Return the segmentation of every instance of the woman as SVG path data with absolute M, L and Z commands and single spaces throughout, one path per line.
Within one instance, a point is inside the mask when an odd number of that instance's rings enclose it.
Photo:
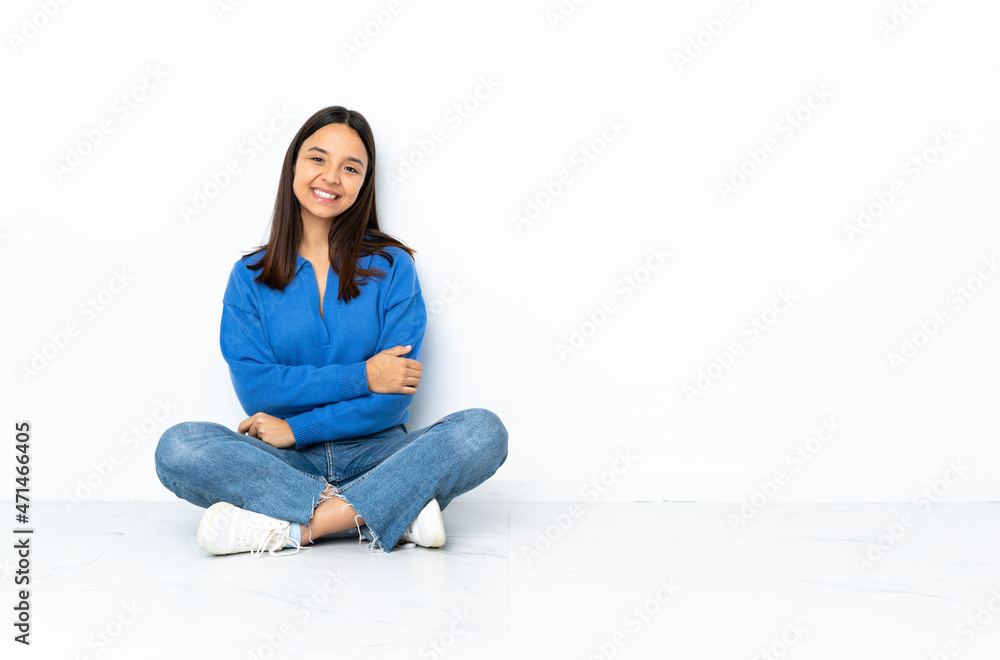
M 380 230 L 375 203 L 376 156 L 373 137 L 367 121 L 358 113 L 335 105 L 315 113 L 299 130 L 285 154 L 268 242 L 234 264 L 224 296 L 220 343 L 238 398 L 249 417 L 234 430 L 213 422 L 184 422 L 167 429 L 159 441 L 155 456 L 157 473 L 163 485 L 185 500 L 206 508 L 197 532 L 199 547 L 212 554 L 276 552 L 285 546 L 298 550 L 325 535 L 356 528 L 370 539 L 372 547 L 388 553 L 399 542 L 439 548 L 446 539 L 441 512 L 453 498 L 477 486 L 495 473 L 507 456 L 507 430 L 495 414 L 480 408 L 461 410 L 419 430 L 407 430 L 408 408 L 422 376 L 420 357 L 427 315 L 412 256 L 414 251 Z

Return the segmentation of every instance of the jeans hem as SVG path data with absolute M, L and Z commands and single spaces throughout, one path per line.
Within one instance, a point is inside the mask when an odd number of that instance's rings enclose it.
M 365 520 L 366 526 L 372 538 L 369 541 L 368 550 L 373 551 L 389 552 L 382 543 L 377 532 L 371 526 L 364 517 L 353 504 L 348 501 L 340 488 L 335 487 L 332 496 L 340 499 L 345 502 L 345 507 L 350 506 L 355 509 L 356 514 L 354 521 L 359 534 L 359 540 L 362 538 L 368 539 L 367 535 L 362 532 L 360 524 L 358 518 Z

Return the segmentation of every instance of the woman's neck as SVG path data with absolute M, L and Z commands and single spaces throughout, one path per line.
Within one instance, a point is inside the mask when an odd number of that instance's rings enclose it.
M 303 234 L 298 247 L 299 254 L 306 258 L 327 258 L 329 253 L 329 232 L 332 221 L 318 218 L 312 218 L 302 217 Z

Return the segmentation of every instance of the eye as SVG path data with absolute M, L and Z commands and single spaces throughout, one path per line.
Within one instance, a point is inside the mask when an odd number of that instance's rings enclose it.
M 352 166 L 348 166 L 345 168 L 355 173 L 360 173 Z
M 323 161 L 322 157 L 311 157 L 310 160 L 321 162 Z

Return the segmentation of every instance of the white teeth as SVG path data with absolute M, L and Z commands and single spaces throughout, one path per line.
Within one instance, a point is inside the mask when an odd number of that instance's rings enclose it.
M 313 191 L 316 195 L 330 200 L 337 199 L 338 195 L 332 195 L 316 189 L 313 189 Z

